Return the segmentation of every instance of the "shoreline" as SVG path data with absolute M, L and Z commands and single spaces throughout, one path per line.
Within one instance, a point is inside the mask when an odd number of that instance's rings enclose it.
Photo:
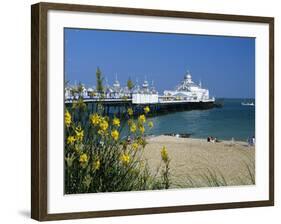
M 227 141 L 223 140 L 219 142 L 213 143 L 209 142 L 205 139 L 189 138 L 178 138 L 174 136 L 167 136 L 162 135 L 158 136 L 150 136 L 146 138 L 148 144 L 146 146 L 144 152 L 144 158 L 147 160 L 152 172 L 156 173 L 161 165 L 161 160 L 160 151 L 163 146 L 167 147 L 168 155 L 171 160 L 170 165 L 171 180 L 172 184 L 170 188 L 203 187 L 209 186 L 204 179 L 207 173 L 212 175 L 229 185 L 246 185 L 253 184 L 254 180 L 251 180 L 251 173 L 254 177 L 255 171 L 255 146 L 247 146 L 247 142 L 239 141 Z
M 168 134 L 152 135 L 148 135 L 144 137 L 148 140 L 154 139 L 154 140 L 158 138 L 159 137 L 163 137 L 168 138 L 170 137 L 178 139 L 184 139 L 197 140 L 209 143 L 207 141 L 207 136 L 206 138 L 200 137 L 193 137 L 192 134 L 188 133 L 180 133 L 176 134 L 172 133 L 166 133 Z M 237 139 L 237 141 L 234 137 L 234 143 L 241 144 L 248 146 L 248 144 L 247 140 L 244 141 L 240 139 Z M 229 144 L 233 143 L 231 139 L 220 139 L 219 137 L 218 142 L 214 142 L 217 143 L 229 143 Z

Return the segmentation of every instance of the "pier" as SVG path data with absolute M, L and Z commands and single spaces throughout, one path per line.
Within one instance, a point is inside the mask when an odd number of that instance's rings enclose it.
M 135 115 L 143 114 L 143 108 L 149 106 L 151 116 L 173 112 L 192 110 L 202 110 L 217 107 L 221 107 L 222 105 L 215 102 L 215 97 L 209 97 L 209 90 L 202 87 L 201 81 L 198 85 L 192 79 L 191 74 L 187 71 L 182 82 L 173 90 L 165 90 L 162 95 L 159 95 L 153 84 L 150 85 L 146 79 L 141 86 L 137 85 L 131 88 L 127 87 L 121 87 L 116 75 L 116 79 L 112 86 L 106 85 L 102 92 L 98 92 L 95 87 L 86 89 L 83 85 L 71 87 L 67 86 L 65 89 L 65 103 L 67 107 L 77 100 L 81 98 L 91 112 L 97 112 L 98 108 L 98 105 L 102 105 L 104 114 L 109 115 L 116 115 L 120 116 L 127 112 L 128 108 L 132 108 Z
M 194 110 L 204 110 L 213 108 L 218 106 L 215 102 L 211 100 L 202 102 L 203 101 L 191 101 L 187 102 L 178 100 L 178 101 L 162 101 L 155 103 L 134 104 L 131 99 L 106 99 L 102 100 L 94 99 L 85 99 L 84 102 L 91 113 L 97 112 L 99 103 L 103 106 L 103 110 L 105 115 L 114 115 L 121 116 L 127 113 L 128 108 L 132 108 L 136 116 L 142 114 L 144 107 L 149 106 L 150 110 L 149 116 L 154 116 L 174 112 Z M 70 101 L 66 101 L 65 103 L 67 107 L 72 105 L 72 100 Z

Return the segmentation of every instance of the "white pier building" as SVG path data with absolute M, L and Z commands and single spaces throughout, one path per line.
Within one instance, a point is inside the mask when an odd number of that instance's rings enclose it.
M 188 71 L 184 77 L 184 80 L 177 86 L 175 90 L 166 90 L 164 91 L 164 95 L 160 97 L 160 101 L 162 102 L 173 101 L 196 102 L 210 102 L 215 101 L 215 97 L 211 98 L 209 96 L 209 90 L 207 89 L 202 88 L 201 83 L 200 81 L 199 85 L 198 85 L 192 81 L 192 77 L 190 73 Z
M 132 97 L 132 103 L 135 104 L 154 104 L 159 102 L 158 97 L 158 93 L 153 86 L 153 84 L 151 88 L 150 89 L 149 84 L 146 79 L 142 85 L 142 88 L 138 88 L 140 87 L 138 86 L 137 85 L 133 92 Z

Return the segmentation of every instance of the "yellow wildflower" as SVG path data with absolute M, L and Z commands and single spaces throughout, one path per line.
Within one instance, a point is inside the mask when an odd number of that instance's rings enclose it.
M 161 150 L 161 156 L 163 161 L 166 162 L 167 162 L 169 158 L 168 159 L 168 154 L 167 150 L 165 146 L 163 146 Z
M 67 144 L 73 144 L 75 141 L 76 140 L 74 136 L 68 136 L 67 139 Z
M 94 161 L 92 168 L 94 170 L 99 170 L 100 168 L 100 164 L 101 164 L 99 159 L 98 159 Z
M 140 137 L 138 138 L 137 139 L 138 144 L 142 145 L 143 141 L 144 140 Z
M 129 127 L 130 126 L 134 123 L 132 119 L 129 119 L 128 122 Z
M 85 110 L 86 109 L 86 105 L 81 97 L 78 98 L 80 99 L 73 101 L 72 108 L 75 109 L 80 109 L 78 108 Z
M 130 131 L 133 133 L 136 132 L 137 128 L 136 124 L 134 123 L 132 123 L 130 127 Z
M 113 130 L 111 133 L 112 138 L 116 141 L 118 140 L 119 136 L 119 132 L 117 130 Z
M 81 154 L 83 146 L 84 145 L 79 144 L 77 145 L 75 145 L 75 149 L 76 153 Z
M 144 139 L 140 137 L 137 139 L 138 144 L 142 146 L 143 147 L 145 147 L 146 143 L 147 144 L 145 140 L 146 139 Z
M 147 105 L 144 109 L 144 113 L 146 113 L 146 114 L 150 112 L 150 109 Z
M 142 134 L 145 132 L 145 129 L 143 125 L 141 125 L 140 124 L 139 129 Z
M 100 135 L 105 135 L 105 131 L 104 131 L 100 129 L 98 131 L 99 136 Z
M 139 122 L 141 123 L 145 123 L 146 122 L 146 118 L 145 115 L 140 115 L 138 119 Z
M 120 120 L 118 118 L 114 118 L 112 122 L 112 124 L 119 127 L 120 125 Z
M 65 112 L 65 124 L 68 128 L 70 126 L 71 122 L 71 115 L 68 111 L 67 109 Z
M 149 128 L 153 128 L 154 125 L 152 121 L 148 122 L 148 124 Z
M 96 114 L 93 114 L 90 118 L 90 122 L 91 120 L 92 125 L 97 126 L 100 122 L 100 116 L 99 115 L 95 113 Z
M 79 162 L 82 163 L 87 163 L 88 161 L 88 157 L 86 153 L 85 153 L 81 155 L 80 154 Z
M 136 142 L 135 141 L 132 145 L 132 149 L 137 150 L 139 148 L 139 144 Z
M 123 153 L 120 157 L 120 159 L 123 164 L 123 165 L 127 166 L 128 165 L 130 161 L 130 157 L 129 154 L 125 153 Z
M 128 108 L 128 110 L 127 111 L 130 116 L 134 115 L 133 114 L 133 109 L 132 108 Z
M 100 126 L 101 130 L 106 131 L 109 125 L 107 121 L 104 119 L 102 119 L 101 123 L 100 121 Z
M 76 135 L 76 139 L 79 141 L 82 141 L 84 136 L 84 132 L 80 126 L 76 127 L 75 131 Z
M 83 98 L 80 97 L 78 100 L 78 108 L 80 108 L 84 110 L 86 109 L 86 104 L 84 102 Z

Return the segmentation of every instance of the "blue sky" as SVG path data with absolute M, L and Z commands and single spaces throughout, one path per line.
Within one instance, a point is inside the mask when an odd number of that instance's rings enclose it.
M 155 88 L 161 93 L 164 89 L 173 89 L 182 79 L 187 70 L 191 72 L 193 80 L 198 83 L 201 79 L 202 86 L 210 90 L 210 95 L 217 97 L 240 98 L 255 98 L 255 38 L 249 38 L 177 34 L 170 34 L 135 32 L 105 31 L 101 30 L 70 29 L 65 28 L 65 78 L 73 84 L 80 81 L 88 86 L 95 86 L 95 72 L 98 66 L 101 70 L 103 75 L 107 80 L 110 85 L 114 82 L 116 73 L 121 84 L 124 85 L 129 77 L 134 81 L 138 80 L 140 85 L 146 77 L 150 84 L 153 80 Z

